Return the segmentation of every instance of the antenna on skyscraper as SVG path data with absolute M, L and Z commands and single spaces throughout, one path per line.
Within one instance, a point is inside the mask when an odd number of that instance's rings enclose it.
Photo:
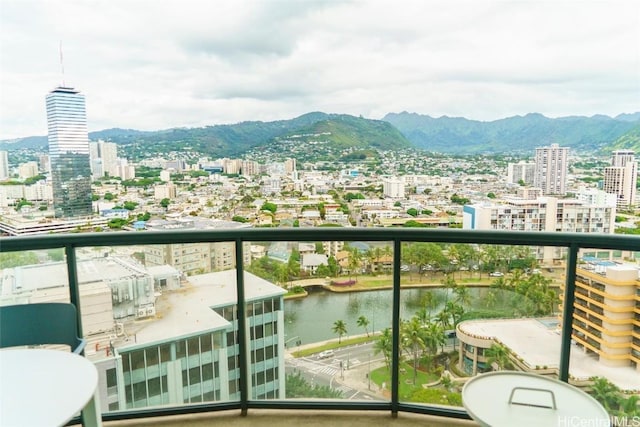
M 62 53 L 62 41 L 60 40 L 59 50 L 60 58 L 61 73 L 62 79 L 62 87 L 65 87 L 64 74 L 63 51 Z

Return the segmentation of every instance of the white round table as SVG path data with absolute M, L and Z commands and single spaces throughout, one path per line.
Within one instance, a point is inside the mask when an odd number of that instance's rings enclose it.
M 470 416 L 481 425 L 494 427 L 507 426 L 531 427 L 585 425 L 597 427 L 610 427 L 610 417 L 600 403 L 586 393 L 571 385 L 551 378 L 529 373 L 500 371 L 478 375 L 467 382 L 462 391 L 463 404 Z
M 92 426 L 101 426 L 101 418 L 99 406 L 95 397 L 98 383 L 97 369 L 90 361 L 79 355 L 63 351 L 40 349 L 19 349 L 4 349 L 0 351 L 0 427 L 35 426 L 63 426 L 79 412 L 84 409 L 85 423 Z

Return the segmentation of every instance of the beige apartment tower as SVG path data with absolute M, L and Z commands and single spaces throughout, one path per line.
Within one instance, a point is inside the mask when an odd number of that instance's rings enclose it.
M 621 208 L 631 208 L 635 206 L 636 192 L 636 186 L 638 171 L 638 163 L 635 159 L 633 150 L 618 150 L 613 152 L 612 161 L 612 165 L 604 169 L 604 191 L 608 193 L 615 194 L 617 198 L 617 206 Z
M 609 262 L 587 264 L 576 270 L 576 288 L 572 329 L 572 339 L 588 353 L 596 354 L 600 362 L 609 366 L 633 366 L 640 372 L 640 280 L 637 266 L 630 264 L 617 264 Z M 560 295 L 564 295 L 564 289 L 561 289 Z
M 557 143 L 550 146 L 536 148 L 535 159 L 535 165 L 534 186 L 542 189 L 544 195 L 564 195 L 566 191 L 566 186 L 568 166 L 568 155 L 569 149 L 566 147 L 559 147 Z

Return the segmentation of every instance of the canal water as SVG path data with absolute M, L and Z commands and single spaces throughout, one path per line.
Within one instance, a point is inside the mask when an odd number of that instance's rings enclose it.
M 346 324 L 347 336 L 365 334 L 365 328 L 357 326 L 357 321 L 360 316 L 365 316 L 369 321 L 368 331 L 381 330 L 391 326 L 392 300 L 392 290 L 342 293 L 335 293 L 324 290 L 311 291 L 306 298 L 285 301 L 285 339 L 292 347 L 300 340 L 302 345 L 337 338 L 337 334 L 332 331 L 335 320 L 341 320 Z M 453 299 L 450 289 L 423 289 L 406 289 L 401 291 L 401 319 L 410 319 L 420 308 L 425 306 L 425 294 L 432 293 L 434 303 L 430 312 L 433 317 L 441 310 L 448 298 Z M 487 289 L 469 288 L 471 298 L 475 303 Z

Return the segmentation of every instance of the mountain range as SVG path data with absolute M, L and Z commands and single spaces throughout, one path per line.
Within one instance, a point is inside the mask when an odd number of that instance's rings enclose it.
M 549 118 L 537 113 L 484 122 L 458 117 L 443 116 L 438 118 L 407 112 L 387 114 L 381 121 L 347 115 L 312 112 L 293 119 L 268 122 L 250 121 L 229 125 L 219 125 L 196 128 L 175 128 L 157 131 L 143 131 L 115 128 L 89 133 L 90 139 L 110 141 L 126 146 L 129 151 L 161 152 L 191 150 L 215 157 L 238 156 L 249 150 L 281 140 L 299 141 L 300 143 L 321 142 L 337 148 L 374 148 L 389 150 L 413 147 L 429 151 L 455 154 L 532 153 L 535 148 L 553 143 L 572 148 L 578 151 L 604 155 L 614 149 L 632 149 L 640 153 L 640 112 L 619 115 L 613 118 L 604 115 Z M 47 136 L 35 136 L 8 141 L 0 141 L 0 150 L 10 150 L 20 148 L 46 148 Z

